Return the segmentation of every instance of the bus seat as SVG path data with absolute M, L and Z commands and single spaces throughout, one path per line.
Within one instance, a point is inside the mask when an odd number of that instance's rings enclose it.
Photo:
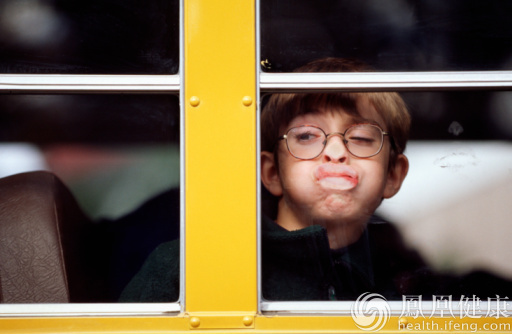
M 92 224 L 82 211 L 66 186 L 54 175 L 48 172 L 29 172 L 0 179 L 0 302 L 5 303 L 49 303 L 88 302 L 95 295 L 90 289 L 90 277 L 95 274 L 88 272 L 87 255 L 87 237 L 89 233 L 88 227 Z

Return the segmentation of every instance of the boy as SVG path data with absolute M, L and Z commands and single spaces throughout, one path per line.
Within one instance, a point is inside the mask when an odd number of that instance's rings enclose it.
M 262 133 L 261 178 L 266 190 L 273 196 L 273 210 L 266 207 L 268 200 L 264 201 L 265 213 L 276 221 L 264 218 L 262 224 L 262 272 L 263 298 L 270 300 L 296 300 L 355 299 L 363 293 L 369 291 L 381 293 L 388 298 L 402 299 L 403 294 L 434 291 L 428 287 L 432 282 L 429 272 L 417 254 L 405 248 L 397 231 L 389 224 L 369 224 L 375 211 L 383 199 L 391 197 L 397 193 L 408 171 L 408 159 L 403 155 L 410 126 L 410 117 L 402 98 L 397 93 L 357 93 L 336 92 L 332 93 L 288 94 L 276 94 L 271 96 L 262 113 L 261 122 Z M 363 72 L 369 70 L 363 63 L 342 59 L 328 58 L 312 62 L 297 70 L 301 72 Z
M 300 300 L 353 299 L 367 291 L 379 292 L 390 298 L 402 299 L 401 294 L 414 292 L 418 286 L 425 288 L 426 276 L 423 263 L 416 254 L 405 249 L 396 231 L 388 224 L 368 224 L 374 212 L 382 200 L 397 193 L 408 171 L 408 160 L 403 154 L 409 129 L 410 118 L 403 100 L 395 93 L 336 93 L 319 94 L 278 94 L 271 96 L 262 113 L 262 135 L 261 176 L 264 186 L 277 202 L 277 214 L 273 221 L 265 216 L 262 223 L 262 273 L 263 297 L 272 300 Z M 152 254 L 140 272 L 125 289 L 120 301 L 156 301 L 160 302 L 177 300 L 179 293 L 179 243 L 175 241 L 161 246 Z M 327 58 L 306 65 L 298 72 L 344 72 L 367 71 L 366 66 L 355 61 Z

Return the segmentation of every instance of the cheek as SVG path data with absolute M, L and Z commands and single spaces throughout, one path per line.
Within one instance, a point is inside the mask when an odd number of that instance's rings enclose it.
M 308 161 L 298 160 L 287 154 L 284 158 L 282 156 L 279 160 L 279 169 L 280 177 L 283 183 L 285 183 L 290 187 L 296 186 L 298 184 L 300 185 L 301 181 L 304 181 L 308 174 L 308 169 Z
M 300 163 L 288 165 L 286 169 L 280 169 L 281 175 L 281 183 L 284 193 L 285 199 L 300 203 L 306 202 L 315 198 L 314 191 L 314 184 L 311 170 L 306 163 Z
M 370 175 L 370 177 L 366 177 L 365 184 L 362 184 L 360 196 L 362 197 L 362 201 L 367 203 L 369 210 L 373 210 L 377 208 L 380 204 L 384 195 L 384 192 L 386 187 L 387 173 L 385 169 L 380 168 L 373 171 Z

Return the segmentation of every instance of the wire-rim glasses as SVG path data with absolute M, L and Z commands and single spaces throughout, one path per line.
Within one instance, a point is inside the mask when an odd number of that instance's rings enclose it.
M 365 123 L 363 124 L 355 124 L 346 129 L 345 132 L 334 132 L 326 134 L 324 130 L 319 127 L 311 125 L 303 125 L 291 128 L 282 136 L 277 140 L 285 140 L 287 148 L 291 155 L 298 159 L 305 160 L 309 160 L 314 159 L 322 154 L 327 144 L 328 139 L 332 136 L 338 135 L 342 137 L 342 140 L 347 150 L 356 157 L 363 158 L 368 158 L 377 155 L 382 149 L 384 140 L 384 136 L 390 135 L 377 125 Z

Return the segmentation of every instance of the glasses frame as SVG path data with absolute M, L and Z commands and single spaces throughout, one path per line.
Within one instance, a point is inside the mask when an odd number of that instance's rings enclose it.
M 382 129 L 381 127 L 375 124 L 369 123 L 358 123 L 350 126 L 343 132 L 332 132 L 328 134 L 321 128 L 317 126 L 307 124 L 293 127 L 287 130 L 285 134 L 281 136 L 276 140 L 285 140 L 287 149 L 290 154 L 294 157 L 301 160 L 311 160 L 315 159 L 321 155 L 324 151 L 330 137 L 337 135 L 341 136 L 343 144 L 349 153 L 355 157 L 360 158 L 369 158 L 374 156 L 380 153 L 384 145 L 384 136 L 390 136 L 390 134 Z M 291 150 L 288 143 L 288 136 L 289 132 L 295 129 L 303 127 L 308 127 L 315 128 L 321 131 L 324 135 L 323 147 L 321 151 L 315 156 L 311 158 L 305 158 L 297 157 Z M 380 130 L 381 136 L 381 143 L 379 148 L 376 153 L 368 156 L 360 156 L 353 153 L 347 145 L 349 141 L 345 139 L 345 134 L 351 129 L 357 126 L 361 126 L 362 125 L 371 126 Z

